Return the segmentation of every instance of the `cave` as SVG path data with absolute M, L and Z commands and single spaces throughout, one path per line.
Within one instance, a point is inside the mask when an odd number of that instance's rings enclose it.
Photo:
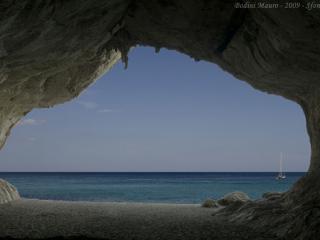
M 218 213 L 219 217 L 229 223 L 245 223 L 252 228 L 257 229 L 282 239 L 317 239 L 320 233 L 320 212 L 319 208 L 320 192 L 320 102 L 319 94 L 320 60 L 320 11 L 316 9 L 311 10 L 307 8 L 308 1 L 297 1 L 301 6 L 288 8 L 284 5 L 277 8 L 259 7 L 244 7 L 231 2 L 214 0 L 210 1 L 178 0 L 173 1 L 161 0 L 152 0 L 68 1 L 52 0 L 48 1 L 34 0 L 12 1 L 7 0 L 0 3 L 0 20 L 1 24 L 0 53 L 1 64 L 0 77 L 0 145 L 3 146 L 11 130 L 23 116 L 35 108 L 48 108 L 75 98 L 95 80 L 110 69 L 118 60 L 122 60 L 127 67 L 129 50 L 135 46 L 152 46 L 157 52 L 161 48 L 175 50 L 188 55 L 197 61 L 202 60 L 214 63 L 240 80 L 245 81 L 258 90 L 282 96 L 299 104 L 305 115 L 311 147 L 310 165 L 307 174 L 301 179 L 287 192 L 275 198 L 255 202 L 242 206 L 232 206 Z

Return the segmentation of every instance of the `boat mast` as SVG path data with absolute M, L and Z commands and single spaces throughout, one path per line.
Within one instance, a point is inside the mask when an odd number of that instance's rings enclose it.
M 282 176 L 282 170 L 283 158 L 283 154 L 281 151 L 280 162 L 280 170 L 279 175 Z

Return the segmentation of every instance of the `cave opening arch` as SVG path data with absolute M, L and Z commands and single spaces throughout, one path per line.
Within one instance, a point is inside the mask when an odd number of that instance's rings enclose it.
M 120 63 L 110 72 L 109 72 L 66 107 L 62 106 L 47 111 L 41 116 L 42 110 L 28 116 L 18 125 L 19 130 L 26 129 L 20 125 L 29 125 L 35 131 L 40 128 L 40 137 L 29 131 L 28 145 L 35 147 L 39 144 L 40 150 L 30 149 L 22 155 L 34 152 L 28 157 L 33 160 L 43 158 L 42 166 L 47 165 L 46 171 L 102 171 L 140 171 L 155 171 L 278 171 L 279 152 L 284 151 L 291 157 L 285 161 L 286 170 L 291 171 L 300 167 L 292 166 L 298 159 L 307 157 L 291 153 L 302 145 L 307 149 L 304 142 L 292 142 L 288 140 L 298 138 L 306 140 L 301 131 L 294 132 L 303 125 L 304 121 L 294 107 L 286 101 L 260 93 L 241 81 L 236 80 L 213 63 L 197 62 L 182 54 L 164 49 L 155 55 L 153 48 L 138 48 L 132 50 L 130 56 L 130 65 L 125 71 Z M 115 159 L 119 159 L 119 167 L 123 161 L 123 157 L 137 163 L 134 168 L 118 168 Z M 123 139 L 120 144 L 116 131 L 128 138 L 128 132 L 141 139 L 136 143 Z M 21 159 L 16 150 L 10 147 L 11 151 L 3 151 L 12 158 Z M 28 171 L 39 171 L 35 160 L 29 167 Z M 140 143 L 146 136 L 138 133 L 147 131 L 150 140 Z M 153 144 L 159 135 L 158 145 L 163 146 L 161 151 Z M 53 156 L 56 150 L 61 154 L 60 160 Z M 56 132 L 48 132 L 44 129 L 49 125 Z M 147 157 L 151 160 L 144 162 L 137 159 Z M 96 153 L 103 152 L 104 160 Z M 159 168 L 145 168 L 150 164 Z M 116 137 L 114 142 L 110 139 L 109 135 Z M 174 146 L 179 150 L 174 151 L 169 145 Z M 70 164 L 62 165 L 68 162 L 68 158 L 72 158 Z M 108 167 L 110 156 L 114 157 Z M 126 132 L 120 128 L 132 129 Z M 49 138 L 42 138 L 46 132 Z M 167 138 L 163 142 L 159 141 L 164 138 L 161 134 Z M 105 147 L 97 141 L 105 142 Z M 294 122 L 289 118 L 300 119 Z M 79 168 L 73 169 L 71 163 Z M 168 74 L 162 74 L 164 68 Z M 150 110 L 153 117 L 147 115 Z M 75 154 L 70 156 L 72 148 Z M 93 162 L 96 158 L 96 170 Z M 116 120 L 107 121 L 110 117 Z M 123 125 L 115 125 L 119 121 Z M 64 145 L 70 145 L 64 150 Z M 85 163 L 90 159 L 90 165 Z M 125 103 L 120 106 L 117 102 Z M 110 133 L 102 135 L 104 131 Z M 63 144 L 63 140 L 70 142 Z M 141 108 L 135 105 L 146 106 Z M 79 114 L 81 108 L 83 115 Z M 290 117 L 284 117 L 288 113 Z M 155 129 L 161 129 L 161 133 Z M 61 161 L 61 167 L 57 164 Z M 135 145 L 136 150 L 131 148 Z M 289 141 L 289 145 L 284 144 Z M 114 149 L 118 149 L 116 154 Z M 170 168 L 174 164 L 175 168 Z

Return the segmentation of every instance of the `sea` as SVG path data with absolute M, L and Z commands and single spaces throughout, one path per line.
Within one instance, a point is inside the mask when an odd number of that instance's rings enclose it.
M 83 173 L 7 173 L 0 173 L 0 177 L 10 182 L 16 187 L 23 198 L 51 200 L 83 201 L 106 202 L 132 202 L 155 203 L 200 203 L 206 199 L 211 198 L 218 199 L 222 197 L 226 194 L 235 191 L 241 191 L 246 193 L 253 199 L 257 199 L 261 198 L 263 193 L 268 192 L 282 192 L 288 190 L 299 178 L 305 174 L 301 172 L 294 172 L 286 173 L 287 179 L 279 181 L 275 179 L 277 173 L 271 172 L 133 172 Z

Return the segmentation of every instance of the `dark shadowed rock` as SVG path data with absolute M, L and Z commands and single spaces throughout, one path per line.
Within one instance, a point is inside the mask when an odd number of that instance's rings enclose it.
M 273 200 L 281 198 L 283 195 L 283 193 L 279 192 L 267 192 L 263 194 L 262 197 L 269 200 Z

